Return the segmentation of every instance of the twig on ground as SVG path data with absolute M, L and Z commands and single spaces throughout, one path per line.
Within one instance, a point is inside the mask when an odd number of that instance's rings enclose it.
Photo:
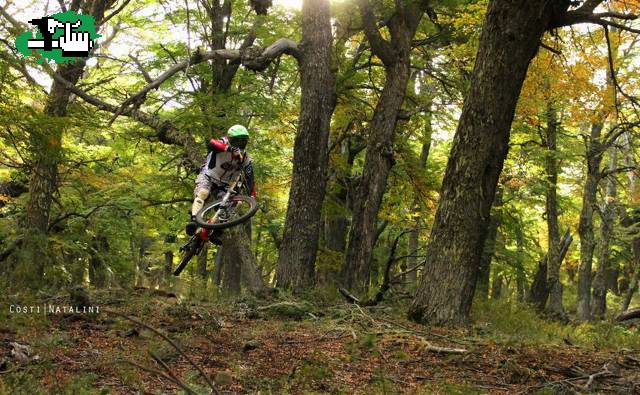
M 176 343 L 167 336 L 161 332 L 157 329 L 149 325 L 134 318 L 118 312 L 108 309 L 104 309 L 103 311 L 119 316 L 144 327 L 150 330 L 155 333 L 161 337 L 166 341 L 182 355 L 192 366 L 198 370 L 201 375 L 207 382 L 212 391 L 217 394 L 219 393 L 212 379 L 204 372 L 200 366 L 196 364 Z
M 183 388 L 188 394 L 193 395 L 197 395 L 197 393 L 195 392 L 179 380 L 175 379 L 172 377 L 159 370 L 151 368 L 127 359 L 123 359 L 115 362 L 121 362 L 129 364 L 140 369 L 164 378 L 170 381 Z
M 150 350 L 149 349 L 149 354 L 156 362 L 162 366 L 169 376 L 170 376 L 186 391 L 191 394 L 192 393 L 196 394 L 195 393 L 194 391 L 174 374 L 166 363 L 158 356 Z

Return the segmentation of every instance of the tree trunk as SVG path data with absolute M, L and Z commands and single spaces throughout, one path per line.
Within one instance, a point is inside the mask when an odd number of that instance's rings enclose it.
M 221 237 L 223 244 L 222 250 L 224 258 L 223 268 L 224 272 L 225 284 L 228 272 L 231 276 L 234 288 L 236 286 L 235 281 L 241 281 L 253 293 L 257 293 L 264 290 L 266 286 L 262 278 L 261 271 L 256 262 L 256 260 L 247 243 L 239 243 L 234 241 L 247 238 L 245 230 L 240 227 L 225 229 Z
M 206 280 L 207 278 L 207 270 L 208 250 L 209 246 L 206 242 L 197 258 L 197 262 L 196 273 L 201 279 Z
M 235 296 L 240 295 L 241 289 L 241 264 L 239 259 L 232 254 L 229 248 L 222 248 L 223 263 L 222 290 L 226 296 Z
M 172 283 L 173 277 L 172 272 L 173 274 L 173 265 L 174 255 L 172 250 L 167 250 L 164 254 L 164 267 L 163 276 L 165 284 L 169 287 Z
M 537 270 L 527 299 L 528 303 L 532 304 L 538 312 L 542 312 L 546 305 L 550 290 L 548 284 L 547 273 L 548 269 L 547 262 L 547 254 L 539 261 Z M 562 263 L 573 240 L 568 228 L 560 242 L 560 263 Z
M 297 133 L 294 145 L 293 173 L 283 236 L 279 251 L 276 278 L 278 287 L 287 288 L 297 291 L 313 285 L 315 274 L 315 262 L 320 229 L 321 208 L 325 195 L 328 141 L 330 122 L 335 104 L 335 84 L 331 69 L 331 50 L 332 42 L 329 0 L 304 0 L 302 10 L 302 23 L 303 35 L 300 48 L 301 107 Z
M 100 234 L 100 235 L 94 237 L 92 241 L 92 252 L 89 259 L 89 280 L 91 285 L 98 288 L 104 288 L 107 284 L 108 271 L 104 256 L 108 251 L 109 247 L 108 241 L 105 236 Z
M 224 260 L 223 258 L 224 256 L 222 252 L 222 247 L 218 246 L 215 257 L 215 261 L 214 268 L 212 274 L 212 281 L 215 286 L 220 286 L 222 277 L 222 269 Z
M 629 307 L 634 294 L 640 286 L 640 261 L 638 258 L 640 255 L 640 246 L 637 246 L 640 242 L 634 241 L 635 246 L 633 247 L 637 254 L 635 258 L 635 270 L 628 289 L 626 293 L 623 301 L 622 310 L 623 312 L 627 311 Z
M 348 288 L 360 291 L 367 291 L 369 284 L 370 261 L 373 251 L 378 211 L 386 188 L 387 177 L 393 163 L 393 139 L 397 114 L 402 104 L 409 75 L 409 66 L 407 58 L 405 62 L 400 62 L 393 68 L 387 70 L 387 79 L 370 125 L 368 145 L 362 175 L 354 202 L 354 207 L 347 254 L 343 274 L 344 285 Z
M 418 165 L 421 170 L 426 169 L 432 140 L 432 116 L 431 101 L 429 101 L 426 107 L 426 111 L 424 119 L 425 127 L 422 138 L 422 147 Z M 409 255 L 417 255 L 419 244 L 420 229 L 424 223 L 420 220 L 421 214 L 421 208 L 419 192 L 414 189 L 413 212 L 415 219 L 414 228 L 409 237 Z M 415 256 L 408 258 L 406 267 L 401 266 L 401 271 L 415 267 L 418 263 L 418 258 Z M 418 270 L 410 272 L 405 280 L 411 285 L 417 284 L 417 276 Z
M 543 311 L 547 302 L 549 291 L 547 280 L 548 265 L 547 262 L 547 257 L 546 255 L 538 262 L 538 266 L 533 280 L 528 298 L 528 302 L 533 305 L 535 309 L 539 312 Z
M 524 241 L 525 243 L 524 234 L 521 224 L 522 224 L 520 218 L 516 232 L 517 257 L 516 266 L 516 275 L 517 297 L 518 302 L 524 302 L 526 299 L 526 277 L 524 269 L 524 263 L 523 259 L 524 255 Z
M 483 300 L 487 300 L 489 295 L 489 284 L 491 269 L 491 263 L 495 250 L 495 245 L 501 220 L 500 213 L 503 204 L 502 197 L 502 188 L 498 186 L 498 190 L 496 193 L 495 201 L 493 205 L 493 214 L 491 215 L 488 233 L 479 266 L 478 281 L 475 294 Z
M 631 243 L 633 254 L 633 267 L 625 294 L 622 305 L 622 312 L 625 312 L 629 307 L 633 295 L 640 285 L 640 238 L 635 227 L 640 220 L 635 210 L 633 217 L 628 221 L 624 221 L 626 226 L 632 228 L 633 237 Z M 627 172 L 629 183 L 628 194 L 631 205 L 635 205 L 639 197 L 637 181 L 637 174 L 635 171 Z M 635 156 L 631 140 L 631 133 L 623 133 L 624 139 L 625 163 L 628 166 L 635 166 Z
M 552 317 L 565 318 L 565 313 L 562 300 L 563 288 L 560 278 L 560 268 L 562 262 L 560 258 L 560 238 L 558 222 L 557 193 L 558 162 L 557 157 L 557 129 L 558 123 L 556 110 L 553 104 L 549 103 L 547 110 L 547 118 L 546 139 L 547 151 L 545 161 L 545 166 L 547 182 L 546 199 L 546 214 L 548 233 L 548 244 L 547 261 L 548 267 L 547 278 L 549 290 L 549 301 L 547 307 L 547 311 Z
M 328 250 L 339 252 L 344 252 L 346 248 L 346 235 L 348 230 L 349 222 L 348 218 L 341 213 L 334 215 L 328 215 L 325 220 L 325 243 Z
M 510 129 L 518 97 L 530 62 L 537 50 L 543 33 L 550 25 L 557 4 L 544 0 L 518 1 L 492 0 L 489 5 L 482 31 L 470 89 L 466 96 L 457 130 L 454 139 L 440 195 L 440 200 L 431 234 L 424 274 L 419 289 L 407 315 L 415 321 L 437 324 L 459 324 L 468 322 L 476 282 L 478 267 L 489 221 L 489 215 L 500 173 L 507 154 Z
M 496 270 L 494 270 L 493 274 L 491 290 L 491 297 L 492 301 L 496 301 L 497 300 L 501 297 L 502 291 L 503 281 L 502 276 L 500 272 Z
M 385 42 L 386 46 L 380 44 L 381 38 L 378 31 L 365 27 L 365 32 L 375 54 L 380 57 L 385 65 L 386 80 L 379 100 L 374 111 L 373 118 L 369 124 L 368 141 L 362 177 L 361 177 L 354 202 L 352 221 L 345 264 L 342 271 L 343 286 L 363 293 L 368 290 L 373 249 L 375 244 L 375 233 L 378 213 L 387 184 L 388 174 L 394 162 L 393 155 L 393 145 L 398 114 L 405 97 L 410 75 L 410 61 L 411 43 L 422 15 L 422 10 L 398 10 L 389 20 L 392 42 Z M 361 5 L 362 17 L 371 25 L 373 16 L 368 5 Z M 388 48 L 393 44 L 393 49 Z
M 334 174 L 330 197 L 330 204 L 336 207 L 330 209 L 325 219 L 325 244 L 328 250 L 344 253 L 348 244 L 346 239 L 350 223 L 349 218 L 350 209 L 352 206 L 351 202 L 354 194 L 354 186 L 352 170 L 355 159 L 360 152 L 366 148 L 366 144 L 361 136 L 357 135 L 346 139 L 341 144 L 340 160 L 336 161 L 337 165 L 331 162 L 332 167 L 330 173 Z
M 26 214 L 24 218 L 24 234 L 26 238 L 31 239 L 22 244 L 27 255 L 24 259 L 29 266 L 28 270 L 21 270 L 22 273 L 28 273 L 24 278 L 28 286 L 38 287 L 42 281 L 47 265 L 49 253 L 46 236 L 48 229 L 51 212 L 51 204 L 58 185 L 58 164 L 62 158 L 62 147 L 63 125 L 62 117 L 66 116 L 71 92 L 60 83 L 54 80 L 45 106 L 44 113 L 53 118 L 52 122 L 46 124 L 30 133 L 30 149 L 33 166 L 29 182 L 29 197 L 26 208 Z M 85 59 L 79 58 L 73 63 L 59 65 L 56 72 L 73 85 L 77 84 L 84 70 L 86 63 Z M 82 7 L 83 13 L 92 15 L 99 24 L 104 15 L 105 7 L 108 2 L 104 0 L 84 1 Z M 81 2 L 74 2 L 74 11 L 78 11 Z
M 585 321 L 591 319 L 591 296 L 592 274 L 592 265 L 595 243 L 593 224 L 593 215 L 597 197 L 597 188 L 599 179 L 599 175 L 603 152 L 603 148 L 600 139 L 601 132 L 603 128 L 603 122 L 598 122 L 591 125 L 590 141 L 587 145 L 586 162 L 587 160 L 587 173 L 583 192 L 582 207 L 580 215 L 578 231 L 580 236 L 580 262 L 578 276 L 577 305 L 577 313 L 578 319 Z
M 592 316 L 601 318 L 605 316 L 606 310 L 606 302 L 607 288 L 606 277 L 610 270 L 610 258 L 611 246 L 610 246 L 614 228 L 615 214 L 615 201 L 617 193 L 616 187 L 617 181 L 615 174 L 610 174 L 607 180 L 605 198 L 601 210 L 600 249 L 598 263 L 598 268 L 593 285 L 593 297 Z M 613 145 L 609 151 L 610 158 L 609 169 L 611 172 L 617 168 L 617 148 Z

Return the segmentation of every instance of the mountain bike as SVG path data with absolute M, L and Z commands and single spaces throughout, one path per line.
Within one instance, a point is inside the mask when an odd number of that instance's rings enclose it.
M 210 237 L 212 231 L 224 229 L 242 224 L 247 221 L 256 213 L 258 208 L 256 200 L 247 194 L 244 182 L 242 171 L 232 182 L 225 186 L 222 198 L 204 205 L 200 211 L 195 215 L 195 220 L 199 227 L 194 234 L 180 250 L 183 254 L 179 263 L 173 274 L 178 277 L 194 255 L 198 255 Z

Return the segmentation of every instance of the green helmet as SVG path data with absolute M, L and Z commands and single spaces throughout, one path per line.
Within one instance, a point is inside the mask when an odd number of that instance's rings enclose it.
M 227 133 L 228 137 L 232 138 L 236 137 L 240 137 L 249 138 L 249 133 L 245 126 L 239 125 L 234 125 L 229 128 Z

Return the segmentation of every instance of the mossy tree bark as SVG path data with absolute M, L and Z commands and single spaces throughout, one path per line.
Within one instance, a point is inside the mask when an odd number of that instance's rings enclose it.
M 414 321 L 453 325 L 467 323 L 477 278 L 478 268 L 489 223 L 489 215 L 497 184 L 508 150 L 509 135 L 517 101 L 530 62 L 537 51 L 543 33 L 554 26 L 553 20 L 566 12 L 570 2 L 492 0 L 489 4 L 482 32 L 469 91 L 466 96 L 457 130 L 454 139 L 440 195 L 440 200 L 431 234 L 424 273 L 417 293 L 407 315 Z
M 24 235 L 28 240 L 22 244 L 24 248 L 21 265 L 29 265 L 19 269 L 21 279 L 25 281 L 27 286 L 39 287 L 46 271 L 49 254 L 47 236 L 51 212 L 51 205 L 58 186 L 58 167 L 63 155 L 62 149 L 63 127 L 62 117 L 66 116 L 71 94 L 71 91 L 58 81 L 54 81 L 45 106 L 44 113 L 53 118 L 52 122 L 40 129 L 31 131 L 30 140 L 30 149 L 32 166 L 29 184 L 29 197 L 26 208 L 26 214 L 24 218 Z M 77 12 L 81 9 L 84 14 L 92 15 L 95 19 L 98 27 L 103 18 L 106 8 L 114 3 L 109 0 L 73 1 L 71 10 Z M 81 77 L 86 65 L 86 60 L 79 58 L 76 62 L 67 64 L 59 65 L 56 72 L 67 81 L 75 86 Z
M 591 124 L 591 131 L 586 145 L 587 149 L 586 153 L 587 171 L 583 192 L 582 205 L 579 222 L 578 230 L 580 238 L 580 262 L 578 274 L 577 307 L 577 315 L 580 320 L 589 320 L 591 317 L 591 294 L 593 257 L 595 246 L 594 227 L 593 223 L 594 209 L 597 203 L 597 189 L 599 181 L 599 176 L 602 159 L 605 150 L 601 141 L 601 134 L 603 127 L 603 122 L 599 122 Z
M 359 4 L 365 32 L 373 53 L 384 62 L 386 76 L 385 83 L 368 129 L 368 142 L 363 172 L 354 201 L 352 221 L 346 259 L 342 272 L 343 285 L 358 292 L 366 291 L 369 285 L 372 253 L 375 244 L 376 226 L 379 210 L 386 187 L 389 172 L 394 163 L 393 154 L 393 143 L 398 115 L 405 96 L 410 74 L 410 65 L 411 43 L 423 14 L 426 3 L 410 2 L 396 2 L 396 8 L 387 25 L 389 29 L 391 41 L 383 39 L 377 27 L 377 19 L 374 15 L 369 0 L 361 0 Z
M 616 212 L 615 212 L 617 192 L 617 181 L 614 173 L 609 175 L 606 184 L 604 201 L 600 210 L 601 215 L 599 259 L 597 272 L 593 284 L 593 293 L 592 316 L 600 318 L 604 317 L 607 307 L 606 300 L 607 290 L 607 275 L 610 271 L 611 263 L 610 255 L 611 251 L 611 242 L 613 235 Z M 617 147 L 613 146 L 609 149 L 609 162 L 608 171 L 615 172 L 617 165 Z
M 315 281 L 315 263 L 320 232 L 321 210 L 326 188 L 326 173 L 328 162 L 328 142 L 330 122 L 335 104 L 335 82 L 331 67 L 331 56 L 332 39 L 329 0 L 304 0 L 302 7 L 302 40 L 300 44 L 299 66 L 301 82 L 301 101 L 298 128 L 294 144 L 293 173 L 282 240 L 280 245 L 276 276 L 276 286 L 297 291 L 312 286 Z
M 546 113 L 547 122 L 546 133 L 546 147 L 547 149 L 545 161 L 546 183 L 546 208 L 545 212 L 547 225 L 547 235 L 548 243 L 547 262 L 548 266 L 547 279 L 549 290 L 549 299 L 547 307 L 547 311 L 553 316 L 559 318 L 564 318 L 565 314 L 562 300 L 563 290 L 563 286 L 560 279 L 560 269 L 562 261 L 560 254 L 560 237 L 558 221 L 558 210 L 557 191 L 558 169 L 557 130 L 559 125 L 557 117 L 557 112 L 554 103 L 549 103 Z
M 476 289 L 476 296 L 483 300 L 487 300 L 489 295 L 489 283 L 491 271 L 491 263 L 494 256 L 499 227 L 501 222 L 501 211 L 503 203 L 502 194 L 502 188 L 499 186 L 493 206 L 493 212 L 491 216 L 484 248 L 480 262 L 478 281 Z

